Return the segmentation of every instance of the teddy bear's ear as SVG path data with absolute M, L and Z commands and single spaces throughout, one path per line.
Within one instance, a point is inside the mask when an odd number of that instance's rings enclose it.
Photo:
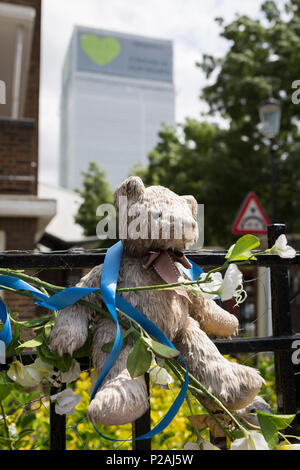
M 198 205 L 196 199 L 191 195 L 187 195 L 183 196 L 180 196 L 187 201 L 190 207 L 192 214 L 193 217 L 196 221 L 197 217 L 198 209 Z
M 139 177 L 131 176 L 121 183 L 120 185 L 115 192 L 114 197 L 116 207 L 119 208 L 119 198 L 122 196 L 127 197 L 128 200 L 133 201 L 137 201 L 144 192 L 145 191 L 145 187 L 142 180 Z

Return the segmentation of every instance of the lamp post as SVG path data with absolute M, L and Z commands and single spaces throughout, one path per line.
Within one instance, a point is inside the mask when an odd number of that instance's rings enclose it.
M 271 175 L 272 197 L 272 222 L 275 223 L 277 222 L 278 213 L 277 194 L 277 179 L 275 157 L 275 148 L 274 150 L 275 140 L 276 137 L 279 133 L 280 127 L 281 111 L 281 107 L 280 102 L 272 97 L 268 98 L 259 104 L 259 114 L 261 122 L 261 131 L 264 136 L 269 139 L 269 148 L 271 168 Z

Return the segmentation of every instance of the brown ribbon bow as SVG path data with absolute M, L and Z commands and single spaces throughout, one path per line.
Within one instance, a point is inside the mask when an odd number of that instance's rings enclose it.
M 150 251 L 144 256 L 142 260 L 142 264 L 143 268 L 147 269 L 152 265 L 156 272 L 167 284 L 171 284 L 180 282 L 179 278 L 183 276 L 179 269 L 175 264 L 175 262 L 178 262 L 188 269 L 189 269 L 193 266 L 191 264 L 182 252 L 176 251 L 169 250 L 165 251 Z M 178 287 L 173 289 L 177 292 L 176 293 L 185 297 L 190 301 L 190 299 L 187 293 L 183 288 Z

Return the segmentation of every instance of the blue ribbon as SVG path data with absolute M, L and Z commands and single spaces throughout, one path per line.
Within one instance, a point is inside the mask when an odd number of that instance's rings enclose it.
M 112 350 L 103 368 L 97 381 L 91 396 L 92 401 L 108 373 L 116 361 L 121 351 L 123 342 L 118 320 L 116 308 L 125 313 L 130 318 L 138 322 L 147 333 L 165 345 L 170 347 L 176 349 L 171 342 L 157 326 L 123 298 L 116 294 L 117 283 L 122 256 L 122 243 L 120 242 L 108 249 L 104 263 L 101 278 L 101 293 L 104 301 L 117 327 L 117 332 Z M 173 404 L 159 424 L 154 427 L 151 431 L 143 435 L 129 440 L 140 440 L 149 439 L 161 432 L 169 425 L 176 415 L 183 403 L 187 393 L 189 380 L 187 367 L 183 358 L 180 354 L 179 357 L 183 363 L 185 368 L 185 379 L 181 389 Z M 199 266 L 189 260 L 192 265 L 192 270 L 184 270 L 189 278 L 196 281 L 203 272 Z M 95 426 L 94 427 L 99 436 L 111 441 L 125 442 L 123 440 L 118 440 L 106 437 L 99 432 Z
M 117 309 L 124 312 L 129 317 L 140 324 L 147 333 L 163 344 L 175 349 L 172 343 L 157 326 L 124 299 L 116 294 L 117 284 L 122 256 L 122 242 L 119 242 L 108 249 L 104 262 L 101 278 L 101 295 L 107 307 L 116 326 L 116 334 L 113 347 L 102 369 L 91 396 L 92 401 L 107 375 L 117 360 L 122 349 L 123 341 L 117 314 Z M 34 302 L 36 304 L 52 310 L 62 310 L 86 296 L 99 290 L 98 288 L 73 287 L 65 289 L 54 295 L 49 297 L 31 285 L 13 276 L 0 275 L 0 286 L 8 287 L 26 291 L 30 293 L 35 297 Z M 186 370 L 184 383 L 178 395 L 165 416 L 151 431 L 133 440 L 149 439 L 155 435 L 163 431 L 170 423 L 178 412 L 185 398 L 188 388 L 188 371 L 184 360 L 180 354 L 179 357 L 183 363 Z M 7 346 L 12 338 L 9 318 L 5 304 L 1 300 L 0 307 L 0 317 L 4 324 L 4 326 L 0 333 L 0 338 Z M 192 265 L 192 269 L 181 268 L 186 275 L 193 281 L 197 280 L 203 272 L 201 268 L 196 264 L 189 260 Z M 97 433 L 102 437 L 111 441 L 117 441 L 103 435 L 94 427 Z
M 0 341 L 4 342 L 6 347 L 9 345 L 12 339 L 12 332 L 9 317 L 6 306 L 2 300 L 0 298 L 0 318 L 2 322 L 4 325 L 1 331 L 0 332 Z

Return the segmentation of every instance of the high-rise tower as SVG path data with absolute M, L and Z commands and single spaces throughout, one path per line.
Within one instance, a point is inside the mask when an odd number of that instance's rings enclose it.
M 174 124 L 173 50 L 171 41 L 81 27 L 77 26 L 74 30 L 64 65 L 61 106 L 61 139 L 60 184 L 67 188 L 73 189 L 81 186 L 81 171 L 87 169 L 89 161 L 95 161 L 106 172 L 108 180 L 114 188 L 124 179 L 135 164 L 146 164 L 148 152 L 154 147 L 158 139 L 157 135 L 163 123 L 170 125 Z

